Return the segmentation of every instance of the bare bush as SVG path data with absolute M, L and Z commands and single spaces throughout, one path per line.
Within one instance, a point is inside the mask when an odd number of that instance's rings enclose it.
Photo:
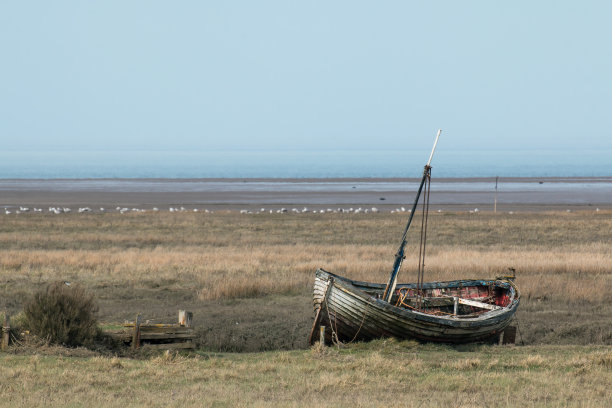
M 28 327 L 32 333 L 52 343 L 64 345 L 72 347 L 91 344 L 98 330 L 95 314 L 98 312 L 92 295 L 88 294 L 84 288 L 79 285 L 73 285 L 68 286 L 63 282 L 57 282 L 48 285 L 45 290 L 37 292 L 26 305 L 24 311 Z

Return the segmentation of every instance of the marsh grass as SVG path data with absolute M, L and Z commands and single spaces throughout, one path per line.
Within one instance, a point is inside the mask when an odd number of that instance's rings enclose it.
M 193 290 L 201 300 L 257 297 L 278 293 L 306 293 L 312 284 L 313 273 L 318 267 L 359 280 L 386 281 L 406 218 L 401 214 L 247 215 L 225 214 L 147 214 L 36 215 L 3 218 L 0 228 L 0 276 L 6 288 L 19 284 L 43 283 L 55 280 L 76 280 L 90 287 L 113 285 L 156 286 Z M 433 214 L 431 218 L 426 272 L 428 280 L 451 280 L 461 278 L 488 278 L 507 274 L 509 266 L 515 268 L 522 293 L 528 299 L 550 299 L 604 301 L 612 301 L 612 248 L 612 212 L 599 212 L 475 215 L 449 213 Z M 400 277 L 402 281 L 412 281 L 416 275 L 416 231 L 409 235 L 408 255 Z

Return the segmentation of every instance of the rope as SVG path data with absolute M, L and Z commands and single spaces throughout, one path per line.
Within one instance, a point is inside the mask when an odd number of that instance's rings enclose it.
M 356 339 L 362 328 L 365 321 L 366 313 L 365 309 L 360 325 L 353 338 L 348 343 L 344 343 L 340 341 L 338 336 L 337 321 L 337 316 L 334 312 L 334 319 L 332 323 L 332 321 L 329 309 L 329 303 L 326 296 L 325 296 L 321 305 L 321 307 L 325 306 L 325 309 L 327 313 L 328 319 L 332 333 L 332 343 L 338 346 L 343 345 L 347 345 L 353 343 Z M 333 286 L 333 281 L 328 284 Z
M 420 236 L 419 254 L 419 258 L 417 270 L 418 271 L 417 282 L 417 306 L 422 309 L 423 305 L 423 299 L 422 286 L 424 282 L 425 257 L 426 251 L 427 229 L 430 193 L 431 173 L 431 168 L 428 168 L 426 175 L 426 182 L 424 186 L 425 190 L 424 195 L 422 216 Z
M 337 332 L 337 317 L 335 313 L 334 314 L 334 321 L 332 322 L 328 305 L 328 301 L 326 299 L 325 301 L 326 305 L 326 309 L 328 316 L 328 320 L 330 323 L 330 328 L 332 332 L 331 341 L 332 339 L 332 344 L 338 345 L 339 347 L 340 343 Z M 334 325 L 335 323 L 336 327 L 334 329 Z

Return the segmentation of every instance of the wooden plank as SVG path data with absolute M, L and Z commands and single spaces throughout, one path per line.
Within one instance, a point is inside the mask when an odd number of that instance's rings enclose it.
M 191 333 L 152 333 L 140 332 L 140 340 L 159 340 L 182 339 L 193 339 L 197 337 L 195 334 Z
M 188 341 L 186 342 L 171 343 L 153 344 L 146 344 L 146 348 L 163 349 L 161 350 L 167 349 L 171 350 L 178 349 L 191 349 L 195 348 L 195 343 L 191 342 L 192 341 Z
M 144 325 L 140 325 L 140 329 L 141 333 L 188 333 L 193 332 L 193 328 L 183 327 L 151 327 Z
M 483 309 L 494 310 L 503 309 L 499 306 L 490 304 L 471 300 L 467 299 L 459 298 L 458 303 L 470 306 L 482 308 Z
M 154 328 L 152 327 L 159 328 L 179 328 L 184 327 L 177 324 L 160 324 L 144 323 L 143 324 L 141 320 L 140 325 L 142 327 L 149 327 Z M 134 322 L 127 322 L 122 324 L 123 327 L 130 328 L 134 327 Z

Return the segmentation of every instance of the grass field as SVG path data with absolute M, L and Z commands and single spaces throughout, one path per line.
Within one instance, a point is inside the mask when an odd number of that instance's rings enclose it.
M 93 356 L 64 356 L 51 349 L 46 351 L 51 355 L 0 355 L 0 393 L 3 406 L 250 406 L 333 406 L 438 407 L 442 406 L 465 407 L 546 407 L 551 406 L 604 407 L 612 404 L 612 349 L 604 346 L 529 346 L 525 347 L 467 346 L 456 348 L 445 346 L 379 340 L 368 344 L 356 344 L 339 350 L 335 348 L 236 354 L 213 354 L 201 353 L 190 356 L 163 355 L 144 359 L 133 359 Z
M 100 307 L 99 319 L 105 324 L 131 319 L 139 312 L 152 321 L 174 321 L 178 308 L 192 310 L 198 335 L 198 352 L 191 356 L 140 356 L 136 359 L 114 358 L 92 352 L 49 348 L 12 350 L 10 354 L 0 354 L 1 405 L 125 405 L 126 400 L 138 405 L 300 406 L 304 405 L 467 406 L 607 406 L 611 400 L 608 386 L 612 381 L 612 211 L 497 214 L 436 213 L 431 216 L 426 274 L 428 280 L 495 277 L 514 267 L 523 298 L 517 314 L 518 347 L 467 346 L 451 347 L 389 341 L 355 344 L 343 349 L 309 350 L 305 342 L 313 319 L 311 296 L 314 271 L 319 267 L 356 279 L 386 281 L 406 218 L 406 214 L 290 214 L 256 215 L 184 213 L 25 215 L 0 218 L 0 306 L 13 314 L 20 312 L 24 301 L 36 290 L 57 279 L 81 283 L 94 294 Z M 399 280 L 412 281 L 415 277 L 417 230 L 409 236 L 409 254 Z

